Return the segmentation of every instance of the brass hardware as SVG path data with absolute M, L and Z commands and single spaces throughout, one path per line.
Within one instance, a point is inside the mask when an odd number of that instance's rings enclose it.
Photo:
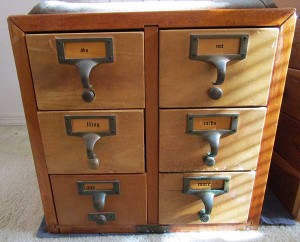
M 138 225 L 140 226 L 136 226 L 136 232 L 141 233 L 168 233 L 170 229 L 170 226 L 166 225 Z
M 96 65 L 104 63 L 110 63 L 114 62 L 113 53 L 113 42 L 112 38 L 78 38 L 74 39 L 56 39 L 58 57 L 59 63 L 64 64 L 70 64 L 74 65 L 79 69 L 82 85 L 84 89 L 82 95 L 82 99 L 86 102 L 92 102 L 95 97 L 95 93 L 92 89 L 92 85 L 90 85 L 90 81 L 89 77 L 92 70 Z M 105 50 L 106 56 L 100 56 L 89 58 L 84 57 L 80 58 L 78 57 L 74 58 L 74 57 L 69 58 L 66 56 L 65 45 L 68 43 L 73 43 L 75 42 L 80 43 L 84 43 L 105 42 Z M 83 52 L 88 51 L 83 48 L 82 50 Z
M 79 181 L 77 182 L 78 190 L 80 195 L 92 195 L 93 204 L 95 209 L 99 211 L 101 211 L 104 209 L 106 196 L 109 195 L 119 195 L 120 193 L 120 183 L 117 179 L 116 181 Z M 111 185 L 111 188 L 106 189 L 108 185 Z
M 215 85 L 221 85 L 224 83 L 226 76 L 227 62 L 234 60 L 241 60 L 246 58 L 247 52 L 248 43 L 249 35 L 245 34 L 240 35 L 190 35 L 190 59 L 192 60 L 205 61 L 213 64 L 217 69 L 217 80 L 211 84 Z M 199 40 L 203 39 L 240 39 L 239 53 L 225 54 L 198 54 L 199 44 L 200 46 Z M 221 88 L 217 88 L 213 87 L 209 91 L 208 93 L 211 99 L 216 100 L 220 99 L 223 94 Z
M 101 137 L 105 136 L 109 136 L 116 135 L 116 120 L 115 116 L 65 116 L 66 129 L 67 135 L 72 136 L 77 136 L 81 137 L 85 140 L 86 152 L 88 160 L 88 164 L 91 169 L 97 169 L 100 165 L 100 161 L 97 157 L 94 151 L 94 147 L 97 141 L 101 139 Z M 107 121 L 108 124 L 106 124 L 107 128 L 105 129 L 101 129 L 97 130 L 97 127 L 94 131 L 89 131 L 90 127 L 84 127 L 79 130 L 73 128 L 73 123 L 77 120 L 86 121 L 86 126 L 89 126 L 89 120 L 94 120 L 92 121 L 98 120 L 98 125 L 102 121 Z
M 89 213 L 88 216 L 88 220 L 90 221 L 94 221 L 99 225 L 104 225 L 108 222 L 113 221 L 115 221 L 116 217 L 115 213 Z
M 201 222 L 208 222 L 213 208 L 214 197 L 220 195 L 224 194 L 229 192 L 229 185 L 230 177 L 226 176 L 220 177 L 205 176 L 201 176 L 199 177 L 184 177 L 183 180 L 183 193 L 186 194 L 191 194 L 196 196 L 200 199 L 201 199 L 204 204 L 205 208 L 200 211 L 198 215 Z M 203 183 L 205 184 L 210 183 L 210 188 L 212 183 L 219 180 L 223 180 L 224 184 L 222 188 L 215 188 L 205 189 L 207 188 L 201 184 Z M 199 182 L 199 189 L 196 189 L 190 185 L 193 182 L 195 181 Z
M 212 166 L 216 163 L 215 159 L 218 153 L 220 145 L 220 138 L 227 136 L 236 132 L 237 130 L 238 123 L 238 119 L 239 115 L 237 114 L 211 114 L 213 115 L 207 114 L 203 115 L 199 114 L 199 115 L 188 114 L 187 117 L 187 134 L 194 135 L 199 135 L 206 141 L 210 144 L 211 151 L 207 153 L 207 155 L 203 157 L 204 163 L 208 166 Z M 213 120 L 219 117 L 227 117 L 231 119 L 230 124 L 231 122 L 230 128 L 228 129 L 196 129 L 195 126 L 195 120 L 200 118 L 206 118 L 204 119 L 210 118 Z

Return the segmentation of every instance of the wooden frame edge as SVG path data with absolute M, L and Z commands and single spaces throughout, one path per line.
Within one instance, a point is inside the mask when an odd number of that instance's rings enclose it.
M 158 107 L 158 99 L 158 76 L 159 40 L 159 31 L 158 26 L 150 26 L 144 28 L 145 48 L 145 94 L 146 98 L 145 121 L 146 133 L 145 131 L 146 140 L 146 158 L 147 180 L 147 210 L 148 224 L 158 224 L 158 190 L 159 186 L 158 179 L 159 174 L 158 161 L 159 124 Z
M 204 10 L 174 11 L 150 12 L 104 13 L 49 14 L 29 15 L 10 16 L 9 19 L 24 32 L 59 32 L 64 31 L 68 32 L 73 31 L 97 31 L 101 25 L 101 30 L 136 29 L 144 29 L 144 26 L 159 26 L 159 28 L 190 28 L 229 27 L 268 27 L 281 26 L 295 11 L 295 9 L 289 8 L 282 9 L 272 8 L 264 9 L 237 9 L 226 9 Z M 114 21 L 117 19 L 122 19 L 122 21 Z
M 59 233 L 59 229 L 56 227 L 57 223 L 57 220 L 49 177 L 46 165 L 40 131 L 37 114 L 37 107 L 31 73 L 31 70 L 29 64 L 29 59 L 27 51 L 25 36 L 24 32 L 9 19 L 8 20 L 9 30 L 17 71 L 23 104 L 31 146 L 38 182 L 41 194 L 41 198 L 43 206 L 48 231 L 52 233 Z
M 295 11 L 294 14 L 287 19 L 280 28 L 276 53 L 274 64 L 272 79 L 268 101 L 267 110 L 263 133 L 256 174 L 252 196 L 248 220 L 251 224 L 252 228 L 256 229 L 259 225 L 263 202 L 271 160 L 274 144 L 278 121 L 279 119 L 280 110 L 288 67 L 295 27 L 296 19 Z

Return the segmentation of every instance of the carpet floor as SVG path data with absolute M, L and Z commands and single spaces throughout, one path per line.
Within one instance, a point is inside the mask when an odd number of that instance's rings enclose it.
M 42 220 L 43 214 L 39 192 L 31 152 L 26 126 L 0 126 L 0 242 L 5 241 L 53 241 L 80 241 L 84 242 L 101 241 L 105 242 L 116 241 L 132 241 L 136 242 L 143 241 L 179 242 L 214 241 L 269 241 L 271 242 L 282 241 L 286 242 L 291 241 L 300 241 L 300 222 L 293 226 L 261 226 L 258 231 L 229 231 L 186 233 L 175 233 L 159 235 L 134 235 L 90 237 L 49 239 L 40 239 L 36 237 L 36 233 Z

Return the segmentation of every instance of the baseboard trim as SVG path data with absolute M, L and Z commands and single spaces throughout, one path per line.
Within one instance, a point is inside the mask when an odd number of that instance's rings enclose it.
M 24 114 L 8 113 L 0 113 L 0 125 L 26 125 L 25 117 Z

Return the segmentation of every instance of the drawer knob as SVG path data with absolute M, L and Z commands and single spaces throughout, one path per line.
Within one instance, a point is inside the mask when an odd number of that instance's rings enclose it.
M 82 98 L 85 102 L 89 102 L 88 103 L 93 101 L 95 97 L 95 95 L 94 91 L 90 90 L 84 90 L 82 94 Z
M 105 206 L 106 194 L 105 192 L 94 192 L 93 195 L 93 202 L 95 209 L 99 211 L 103 210 Z
M 210 98 L 214 100 L 217 100 L 221 98 L 223 94 L 223 92 L 221 88 L 217 87 L 212 87 L 211 89 L 210 87 L 209 94 Z
M 101 137 L 101 136 L 95 133 L 86 133 L 88 134 L 84 134 L 83 137 L 85 141 L 86 147 L 86 151 L 88 159 L 88 164 L 91 169 L 96 169 L 98 168 L 100 164 L 100 160 L 97 157 L 94 151 L 94 147 L 96 143 Z

